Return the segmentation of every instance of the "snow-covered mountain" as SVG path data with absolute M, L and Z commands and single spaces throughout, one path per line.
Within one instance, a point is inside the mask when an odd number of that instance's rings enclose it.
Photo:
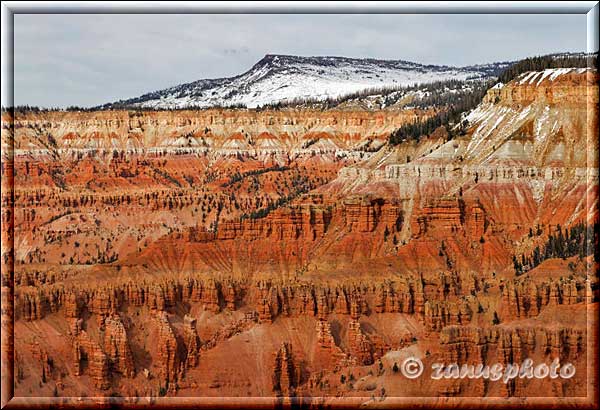
M 234 77 L 215 79 L 205 79 L 145 94 L 139 97 L 104 105 L 102 108 L 118 107 L 135 107 L 168 109 L 194 107 L 202 108 L 216 106 L 228 106 L 243 105 L 249 108 L 300 99 L 322 99 L 339 97 L 368 89 L 398 87 L 452 79 L 461 80 L 484 79 L 497 76 L 500 71 L 510 64 L 509 62 L 461 67 L 426 65 L 400 60 L 359 59 L 340 57 L 305 57 L 268 54 L 245 73 Z

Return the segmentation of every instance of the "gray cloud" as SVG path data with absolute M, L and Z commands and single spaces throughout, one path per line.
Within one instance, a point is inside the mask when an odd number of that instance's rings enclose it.
M 563 51 L 586 51 L 586 15 L 381 15 L 303 15 L 299 14 L 269 15 L 44 15 L 16 14 L 14 20 L 14 81 L 15 103 L 45 106 L 94 105 L 139 95 L 146 92 L 200 79 L 231 76 L 246 71 L 267 53 L 306 55 L 328 55 L 407 60 L 430 64 L 463 65 L 516 59 L 527 56 Z

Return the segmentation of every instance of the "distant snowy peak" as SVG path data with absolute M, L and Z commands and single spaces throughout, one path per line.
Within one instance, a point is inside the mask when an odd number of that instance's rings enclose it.
M 307 57 L 267 54 L 248 71 L 238 76 L 227 78 L 201 80 L 146 94 L 139 97 L 105 105 L 104 107 L 135 107 L 168 109 L 193 107 L 200 108 L 219 106 L 245 106 L 250 108 L 301 99 L 315 99 L 320 100 L 339 97 L 369 89 L 397 87 L 454 79 L 459 80 L 479 80 L 494 77 L 510 63 L 500 63 L 462 67 L 426 65 L 400 60 L 359 59 L 342 57 Z

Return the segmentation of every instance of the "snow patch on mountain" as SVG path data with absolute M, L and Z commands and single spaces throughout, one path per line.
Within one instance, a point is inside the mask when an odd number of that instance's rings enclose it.
M 164 109 L 223 107 L 244 105 L 249 108 L 301 99 L 313 99 L 322 100 L 344 96 L 369 89 L 399 87 L 452 79 L 461 80 L 480 80 L 494 77 L 510 63 L 500 63 L 457 68 L 457 67 L 426 65 L 399 60 L 356 59 L 341 57 L 303 57 L 280 55 L 267 55 L 248 71 L 236 77 L 197 81 L 146 94 L 139 97 L 108 104 L 102 107 L 119 106 Z

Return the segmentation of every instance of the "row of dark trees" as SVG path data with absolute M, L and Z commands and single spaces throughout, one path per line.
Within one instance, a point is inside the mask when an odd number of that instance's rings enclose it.
M 292 179 L 292 185 L 295 189 L 286 196 L 282 196 L 275 201 L 269 204 L 265 207 L 254 211 L 248 214 L 243 214 L 240 218 L 240 220 L 249 219 L 260 219 L 266 217 L 270 212 L 287 204 L 299 196 L 306 193 L 315 188 L 314 184 L 310 182 L 306 176 L 297 176 Z
M 424 108 L 439 105 L 445 105 L 444 103 L 450 100 L 454 93 L 449 93 L 448 90 L 457 90 L 468 84 L 472 84 L 461 80 L 450 79 L 452 80 L 443 80 L 425 84 L 418 83 L 409 85 L 377 87 L 368 88 L 355 92 L 335 97 L 330 97 L 325 99 L 313 98 L 296 98 L 271 104 L 266 104 L 256 109 L 259 110 L 276 110 L 286 108 L 293 108 L 303 106 L 310 106 L 316 108 L 327 109 L 331 109 L 349 101 L 361 99 L 372 96 L 380 96 L 387 107 L 394 104 L 410 92 L 419 90 L 428 92 L 428 96 L 413 100 L 409 105 L 419 108 Z M 471 83 L 477 85 L 477 81 Z
M 243 180 L 244 178 L 252 176 L 257 176 L 265 173 L 272 172 L 281 172 L 289 170 L 291 168 L 288 166 L 282 166 L 276 165 L 271 167 L 253 170 L 242 173 L 237 171 L 231 176 L 229 181 L 222 184 L 222 187 L 227 187 L 232 185 Z
M 519 76 L 520 74 L 531 71 L 539 71 L 551 68 L 559 68 L 572 67 L 576 68 L 593 67 L 598 67 L 597 62 L 597 54 L 588 54 L 581 53 L 577 54 L 567 54 L 559 56 L 539 56 L 527 58 L 519 61 L 506 68 L 498 77 L 498 82 L 507 83 Z
M 14 107 L 2 107 L 2 112 L 13 112 L 17 114 L 33 113 L 52 112 L 66 111 L 71 112 L 76 111 L 89 112 L 96 111 L 96 109 L 91 107 L 69 106 L 65 108 L 53 107 L 42 107 L 31 105 L 19 105 Z
M 492 83 L 488 80 L 479 80 L 465 81 L 452 79 L 454 80 L 437 81 L 422 86 L 417 89 L 426 93 L 425 95 L 415 98 L 410 102 L 410 106 L 423 109 L 435 107 L 447 107 L 453 104 L 456 104 L 457 100 L 461 100 L 466 98 L 473 93 L 484 95 L 487 90 Z
M 599 260 L 598 249 L 598 238 L 599 226 L 597 222 L 592 225 L 585 225 L 583 221 L 563 230 L 558 224 L 554 233 L 549 234 L 546 243 L 542 246 L 537 245 L 529 256 L 524 254 L 519 258 L 513 255 L 513 265 L 517 276 L 522 274 L 534 268 L 547 259 L 554 258 L 560 258 L 564 259 L 578 255 L 582 259 L 587 256 L 594 254 L 595 261 Z
M 423 106 L 431 106 L 447 104 L 446 108 L 429 118 L 406 124 L 397 129 L 390 134 L 389 140 L 390 144 L 395 145 L 408 140 L 414 140 L 418 141 L 423 136 L 429 135 L 438 128 L 444 126 L 450 138 L 464 133 L 469 124 L 466 119 L 461 120 L 462 114 L 474 108 L 478 105 L 488 89 L 488 85 L 482 83 L 478 86 L 474 84 L 474 89 L 467 91 L 462 91 L 451 94 L 433 94 L 423 102 Z
M 15 114 L 38 113 L 51 112 L 91 112 L 105 110 L 123 110 L 139 112 L 169 111 L 204 111 L 213 109 L 244 110 L 248 108 L 243 104 L 234 104 L 225 106 L 221 105 L 214 105 L 210 107 L 203 108 L 195 107 L 161 108 L 135 107 L 116 103 L 109 106 L 92 107 L 70 106 L 65 108 L 53 107 L 42 107 L 31 105 L 20 105 L 13 107 L 2 107 L 2 112 L 12 112 Z
M 356 99 L 367 98 L 365 97 L 376 95 L 388 95 L 395 92 L 405 90 L 415 86 L 406 87 L 396 86 L 391 86 L 389 87 L 380 87 L 368 88 L 357 92 L 346 94 L 336 97 L 329 97 L 324 99 L 318 98 L 313 98 L 299 97 L 270 104 L 265 104 L 257 108 L 257 110 L 277 110 L 287 108 L 293 108 L 307 106 L 314 108 L 329 109 L 334 108 L 342 103 Z

